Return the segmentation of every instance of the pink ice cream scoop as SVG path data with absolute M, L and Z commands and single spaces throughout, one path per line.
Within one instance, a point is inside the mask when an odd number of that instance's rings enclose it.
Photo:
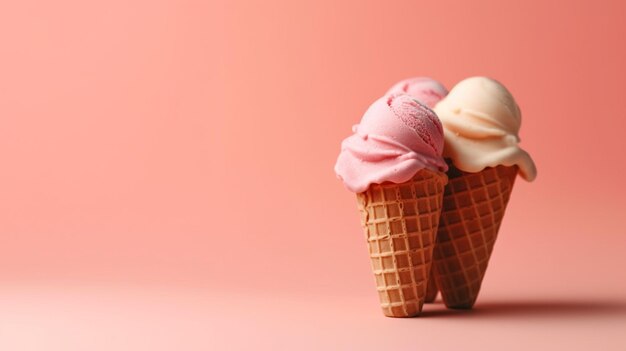
M 354 134 L 344 140 L 335 167 L 335 172 L 349 190 L 358 193 L 367 190 L 370 184 L 379 184 L 385 182 L 402 183 L 408 181 L 419 171 L 425 168 L 432 170 L 446 172 L 447 166 L 441 155 L 443 150 L 443 128 L 436 114 L 429 108 L 409 94 L 391 94 L 377 100 L 371 105 L 362 118 L 361 123 L 353 127 Z
M 442 99 L 448 94 L 447 89 L 439 82 L 433 79 L 425 77 L 417 77 L 413 78 L 410 78 L 400 81 L 390 88 L 387 94 L 392 94 L 405 93 L 411 95 L 430 108 L 432 108 Z

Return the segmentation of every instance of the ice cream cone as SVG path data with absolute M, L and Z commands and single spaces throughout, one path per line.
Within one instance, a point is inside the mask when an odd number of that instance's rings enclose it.
M 441 292 L 444 303 L 450 308 L 465 309 L 472 308 L 477 298 L 512 189 L 518 170 L 518 166 L 505 166 L 489 167 L 477 173 L 469 173 L 461 171 L 449 163 L 448 184 L 445 188 L 443 206 L 434 255 L 434 271 L 436 283 Z
M 388 317 L 411 317 L 419 315 L 425 299 L 432 261 L 433 252 L 442 204 L 442 197 L 447 178 L 444 173 L 423 169 L 410 180 L 400 184 L 388 182 L 381 184 L 373 184 L 365 191 L 357 194 L 358 205 L 361 215 L 361 221 L 368 244 L 372 267 L 383 312 Z
M 443 193 L 447 178 L 445 172 L 448 167 L 442 156 L 444 142 L 443 127 L 435 112 L 410 95 L 399 93 L 384 96 L 376 100 L 364 114 L 359 124 L 353 127 L 354 134 L 343 140 L 335 168 L 336 174 L 348 190 L 356 194 L 362 224 L 367 242 L 381 306 L 385 315 L 392 317 L 413 317 L 419 314 L 423 305 L 432 264 L 432 257 L 443 200 Z

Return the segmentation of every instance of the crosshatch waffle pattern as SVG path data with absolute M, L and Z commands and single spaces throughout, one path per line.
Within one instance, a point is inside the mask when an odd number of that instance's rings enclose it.
M 427 287 L 427 291 L 425 297 L 425 302 L 427 303 L 431 303 L 435 301 L 438 291 L 435 281 L 434 275 L 434 271 L 435 270 L 431 269 L 430 277 L 429 278 Z
M 361 221 L 366 237 L 380 301 L 384 314 L 391 317 L 416 317 L 422 309 L 432 262 L 432 257 L 442 204 L 443 193 L 447 178 L 445 174 L 422 169 L 412 180 L 401 184 L 387 183 L 371 185 L 365 192 L 357 194 L 358 205 L 361 215 Z
M 443 300 L 447 307 L 469 309 L 474 305 L 490 258 L 518 170 L 517 166 L 509 167 L 503 166 L 491 167 L 477 173 L 465 173 L 451 166 L 448 172 L 449 182 L 445 189 L 443 207 L 434 255 L 434 271 L 436 283 L 442 294 Z

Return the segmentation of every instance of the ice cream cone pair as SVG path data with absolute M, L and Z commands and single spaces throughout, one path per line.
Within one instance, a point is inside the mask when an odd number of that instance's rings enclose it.
M 476 300 L 509 198 L 517 172 L 517 166 L 489 168 L 477 173 L 465 173 L 451 166 L 448 172 L 447 185 L 445 175 L 429 171 L 421 171 L 411 181 L 401 184 L 388 183 L 370 186 L 368 190 L 357 195 L 362 224 L 365 232 L 383 314 L 392 317 L 411 317 L 419 314 L 424 303 L 433 301 L 437 293 L 432 284 L 439 287 L 444 303 L 451 308 L 471 308 Z
M 411 79 L 399 83 L 388 92 L 388 112 L 379 101 L 371 106 L 356 130 L 355 136 L 345 140 L 335 170 L 349 189 L 357 193 L 357 199 L 382 309 L 385 315 L 392 317 L 411 317 L 419 315 L 425 302 L 433 301 L 439 288 L 447 308 L 471 308 L 476 301 L 518 171 L 527 180 L 532 180 L 536 173 L 531 157 L 517 146 L 521 117 L 516 103 L 505 88 L 493 80 L 477 77 L 462 81 L 449 93 L 438 82 L 423 78 Z M 398 104 L 407 94 L 413 97 L 416 104 Z M 402 128 L 390 115 L 389 110 L 410 129 Z M 428 108 L 419 102 L 426 101 Z M 418 113 L 420 108 L 427 112 Z

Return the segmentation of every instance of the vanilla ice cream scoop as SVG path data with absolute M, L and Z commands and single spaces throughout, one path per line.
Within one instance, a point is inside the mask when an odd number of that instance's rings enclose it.
M 518 166 L 522 177 L 529 182 L 536 178 L 536 167 L 529 154 L 518 146 L 520 140 L 518 135 L 521 124 L 521 115 L 520 110 L 511 94 L 503 85 L 496 81 L 485 77 L 473 77 L 461 81 L 450 91 L 448 95 L 436 104 L 434 110 L 443 124 L 445 145 L 443 156 L 450 159 L 457 168 L 465 172 L 476 173 L 487 167 L 506 166 Z

